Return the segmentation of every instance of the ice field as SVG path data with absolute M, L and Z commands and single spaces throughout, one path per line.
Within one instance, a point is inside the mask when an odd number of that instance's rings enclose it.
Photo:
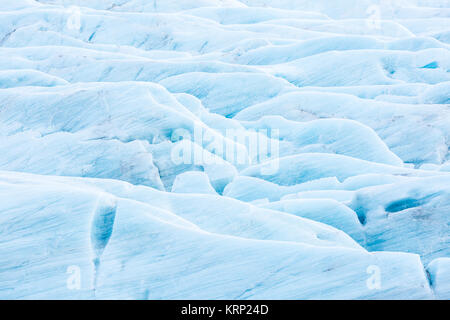
M 0 0 L 0 299 L 450 299 L 450 0 Z

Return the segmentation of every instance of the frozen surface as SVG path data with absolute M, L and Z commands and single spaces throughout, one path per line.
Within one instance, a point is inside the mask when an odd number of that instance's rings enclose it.
M 429 263 L 426 270 L 432 286 L 436 295 L 436 297 L 440 299 L 444 299 L 448 300 L 450 296 L 449 276 L 450 260 L 449 258 L 438 258 Z
M 0 299 L 202 299 L 450 299 L 450 271 L 450 2 L 446 0 L 425 1 L 329 0 L 118 0 L 21 0 L 0 2 Z

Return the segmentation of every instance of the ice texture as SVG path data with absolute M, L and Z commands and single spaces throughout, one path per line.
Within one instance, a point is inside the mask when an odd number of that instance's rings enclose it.
M 0 1 L 0 299 L 450 299 L 450 1 L 411 0 L 393 1 L 367 0 L 46 0 Z

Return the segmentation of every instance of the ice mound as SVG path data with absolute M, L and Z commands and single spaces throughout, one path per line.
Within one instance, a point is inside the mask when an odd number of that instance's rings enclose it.
M 57 178 L 1 172 L 2 224 L 11 232 L 1 233 L 1 242 L 9 245 L 1 247 L 2 266 L 10 271 L 2 273 L 1 298 L 41 298 L 58 297 L 62 294 L 67 298 L 98 298 L 173 299 L 188 296 L 192 298 L 270 298 L 276 292 L 278 297 L 287 299 L 304 298 L 430 298 L 432 293 L 418 255 L 398 253 L 370 253 L 345 238 L 338 243 L 338 230 L 277 212 L 247 212 L 250 206 L 244 207 L 236 201 L 235 207 L 225 206 L 211 199 L 204 204 L 208 213 L 203 218 L 190 216 L 205 227 L 227 227 L 223 222 L 228 219 L 231 228 L 224 234 L 206 232 L 176 214 L 122 196 L 122 192 L 141 197 L 153 202 L 149 197 L 156 190 L 146 187 L 134 187 L 121 182 L 106 183 L 117 194 L 112 194 L 103 189 L 104 181 L 66 178 Z M 383 290 L 372 291 L 367 285 L 367 268 L 374 265 L 385 275 Z M 68 291 L 65 285 L 69 268 L 77 268 L 83 276 L 80 290 Z M 286 238 L 290 228 L 302 228 L 291 235 L 304 238 L 299 241 L 277 241 L 270 234 Z M 229 208 L 228 214 L 222 213 L 222 223 L 218 222 L 216 212 L 221 208 Z M 260 240 L 241 234 L 254 231 L 256 236 L 266 238 Z M 184 198 L 201 205 L 197 195 Z M 231 214 L 248 220 L 239 222 Z M 310 241 L 306 233 L 317 233 Z M 232 236 L 236 231 L 241 233 L 240 237 Z M 34 290 L 38 284 L 45 290 Z M 284 228 L 280 228 L 284 219 L 287 223 Z M 264 232 L 260 223 L 267 224 Z M 161 201 L 165 197 L 160 195 L 156 199 Z M 166 197 L 177 196 L 167 193 Z M 247 225 L 248 231 L 241 229 Z M 179 198 L 176 203 L 184 202 Z
M 450 293 L 450 289 L 448 284 L 449 282 L 449 272 L 450 260 L 447 258 L 439 258 L 434 260 L 428 265 L 426 270 L 435 293 L 437 298 L 444 299 L 448 299 Z
M 450 128 L 450 6 L 448 1 L 306 0 L 197 0 L 193 1 L 95 0 L 19 0 L 0 3 L 0 299 L 64 299 L 449 299 Z
M 189 171 L 181 174 L 176 177 L 174 182 L 172 186 L 172 192 L 181 193 L 189 193 L 212 194 L 216 194 L 216 192 L 209 182 L 209 178 L 206 174 L 202 172 Z

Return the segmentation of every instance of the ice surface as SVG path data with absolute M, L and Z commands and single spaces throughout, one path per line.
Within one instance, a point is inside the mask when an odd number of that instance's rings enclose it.
M 450 295 L 450 289 L 448 284 L 449 282 L 449 270 L 450 262 L 449 258 L 438 258 L 429 263 L 426 270 L 430 279 L 431 284 L 437 298 L 442 299 L 449 299 Z
M 387 250 L 420 253 L 425 263 L 435 258 L 448 256 L 450 246 L 448 233 L 450 202 L 450 196 L 448 188 L 450 180 L 448 176 L 437 177 L 410 179 L 406 182 L 369 187 L 358 190 L 355 194 L 349 206 L 357 213 L 365 227 L 367 246 L 372 250 Z
M 187 171 L 177 176 L 172 186 L 172 192 L 181 193 L 188 193 L 211 194 L 216 194 L 216 192 L 209 182 L 209 178 L 204 172 L 194 171 Z
M 307 0 L 119 0 L 20 0 L 0 2 L 0 299 L 78 299 L 271 299 L 449 299 L 450 129 L 450 7 L 449 1 Z
M 332 234 L 318 233 L 314 245 L 291 241 L 256 240 L 207 232 L 182 220 L 172 213 L 112 195 L 101 189 L 102 181 L 77 179 L 72 186 L 70 178 L 52 179 L 42 184 L 41 176 L 24 175 L 2 172 L 1 184 L 2 192 L 2 226 L 14 232 L 2 233 L 2 264 L 6 270 L 3 274 L 1 298 L 42 298 L 59 297 L 62 293 L 68 298 L 174 298 L 180 297 L 199 298 L 268 298 L 275 293 L 281 298 L 379 298 L 386 297 L 429 298 L 431 293 L 419 256 L 407 254 L 370 253 L 359 247 L 323 246 L 319 244 L 331 241 Z M 366 268 L 376 263 L 385 277 L 383 290 L 373 291 L 366 286 Z M 65 271 L 68 266 L 78 266 L 83 277 L 82 290 L 67 292 Z M 286 237 L 287 233 L 272 219 L 264 219 L 274 231 Z M 116 181 L 115 188 L 136 188 Z M 17 188 L 24 192 L 12 202 L 5 199 L 20 193 Z M 140 187 L 140 193 L 156 192 L 147 187 Z M 76 227 L 65 226 L 74 218 L 77 222 Z M 213 214 L 218 208 L 211 207 L 212 201 L 208 207 Z M 235 207 L 232 212 L 246 214 Z M 34 231 L 36 224 L 40 225 L 39 232 Z M 219 225 L 214 217 L 209 215 L 207 220 L 214 220 Z M 284 216 L 274 212 L 273 218 Z M 314 231 L 312 224 L 305 230 Z M 265 235 L 260 228 L 256 234 Z M 6 259 L 13 254 L 15 260 Z M 42 197 L 46 202 L 35 201 Z M 306 236 L 297 230 L 296 235 Z M 49 279 L 52 285 L 44 285 Z M 265 216 L 261 212 L 254 216 Z M 292 216 L 290 225 L 296 220 Z

